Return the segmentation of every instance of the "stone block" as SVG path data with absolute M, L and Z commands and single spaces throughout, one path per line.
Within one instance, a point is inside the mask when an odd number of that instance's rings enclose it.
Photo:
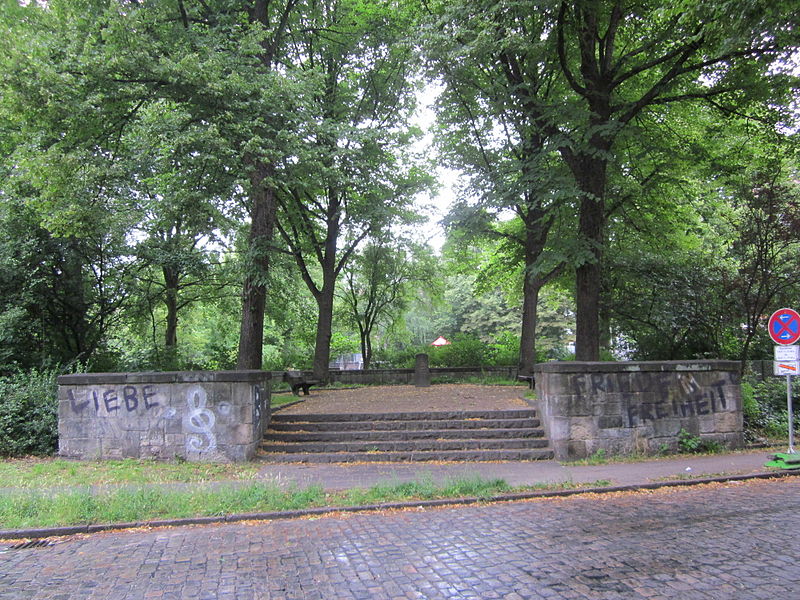
M 123 440 L 122 444 L 120 448 L 124 458 L 141 458 L 141 440 L 136 436 L 126 436 Z
M 736 449 L 743 448 L 745 444 L 743 431 L 738 431 L 736 432 L 726 433 L 722 434 L 722 438 L 724 445 L 728 448 L 732 449 Z
M 725 412 L 714 415 L 713 417 L 715 424 L 715 431 L 719 433 L 730 433 L 742 430 L 742 417 L 741 413 L 731 412 Z
M 255 455 L 256 445 L 254 444 L 249 444 L 245 445 L 231 446 L 226 450 L 226 459 L 232 462 L 244 462 L 250 460 Z
M 594 411 L 593 406 L 597 399 L 590 396 L 584 396 L 575 395 L 566 397 L 566 416 L 575 417 L 587 417 L 592 415 Z
M 108 445 L 110 446 L 103 445 L 101 451 L 101 456 L 103 459 L 120 460 L 125 458 L 121 446 L 113 445 Z
M 59 438 L 59 455 L 66 457 L 80 457 L 85 454 L 95 456 L 100 453 L 97 439 L 89 438 Z
M 548 437 L 552 440 L 560 440 L 569 439 L 570 435 L 570 419 L 562 417 L 556 417 L 549 420 L 549 426 L 547 429 Z
M 609 428 L 607 429 L 602 429 L 598 430 L 598 439 L 605 440 L 624 439 L 630 437 L 630 428 Z
M 571 459 L 580 459 L 588 457 L 588 454 L 586 445 L 586 441 L 582 440 L 576 440 L 575 439 L 567 441 L 567 457 Z
M 604 430 L 619 428 L 623 428 L 625 426 L 623 422 L 623 418 L 620 414 L 616 416 L 602 416 L 598 417 L 597 425 L 599 429 Z
M 699 422 L 700 434 L 706 434 L 715 433 L 717 430 L 717 416 L 713 415 L 707 415 L 705 416 L 698 417 Z
M 569 441 L 565 439 L 559 440 L 552 440 L 551 438 L 551 443 L 555 459 L 560 461 L 564 461 L 573 459 L 569 452 Z
M 163 429 L 156 427 L 151 427 L 144 433 L 143 442 L 145 442 L 149 445 L 163 446 L 165 442 L 165 433 Z
M 597 437 L 597 426 L 593 417 L 579 417 L 570 419 L 570 439 L 580 439 L 585 440 Z
M 658 438 L 673 437 L 677 436 L 682 426 L 680 419 L 675 418 L 658 419 L 652 423 L 653 436 Z

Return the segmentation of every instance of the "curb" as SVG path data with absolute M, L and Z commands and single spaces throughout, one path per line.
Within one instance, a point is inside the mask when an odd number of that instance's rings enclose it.
M 477 504 L 566 497 L 589 494 L 604 494 L 652 490 L 671 487 L 687 487 L 706 484 L 754 480 L 775 479 L 800 476 L 800 472 L 786 471 L 777 471 L 707 478 L 668 481 L 618 486 L 580 488 L 564 490 L 549 490 L 500 495 L 482 498 L 476 497 L 394 502 L 366 505 L 335 507 L 320 507 L 298 510 L 235 514 L 222 516 L 198 517 L 121 523 L 91 524 L 43 528 L 0 530 L 0 539 L 43 538 L 147 527 L 172 527 L 232 523 L 244 521 L 263 521 L 284 520 L 341 513 L 356 513 L 383 510 L 396 510 L 420 508 L 435 508 L 451 506 L 464 506 Z

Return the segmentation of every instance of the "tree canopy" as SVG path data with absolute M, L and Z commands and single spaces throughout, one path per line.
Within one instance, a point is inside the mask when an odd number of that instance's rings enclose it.
M 545 358 L 625 358 L 754 357 L 766 352 L 763 315 L 797 297 L 798 223 L 798 33 L 791 3 L 744 0 L 687 2 L 587 0 L 248 0 L 53 0 L 3 3 L 0 21 L 0 371 L 54 365 L 64 368 L 308 368 L 324 379 L 335 354 L 360 351 L 367 365 L 400 364 L 441 334 L 469 341 L 480 360 L 512 361 L 524 373 Z M 435 193 L 434 167 L 438 162 L 459 172 L 458 199 L 445 217 L 446 244 L 438 255 L 418 238 L 425 197 Z M 426 133 L 413 123 L 416 106 L 432 103 L 437 119 Z M 435 145 L 421 152 L 420 138 L 429 132 Z

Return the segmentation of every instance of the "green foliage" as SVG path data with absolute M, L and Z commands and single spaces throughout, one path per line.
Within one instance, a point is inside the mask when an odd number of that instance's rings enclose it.
M 123 488 L 94 495 L 88 492 L 62 492 L 50 494 L 30 491 L 8 493 L 0 496 L 0 526 L 7 528 L 40 527 L 84 523 L 108 523 L 197 516 L 219 516 L 228 514 L 296 510 L 322 506 L 347 506 L 399 501 L 467 497 L 486 498 L 512 490 L 504 480 L 476 477 L 452 478 L 437 484 L 430 477 L 404 483 L 380 484 L 368 489 L 356 489 L 334 494 L 326 494 L 320 486 L 284 489 L 273 483 L 256 483 L 240 486 L 199 487 L 188 491 L 173 491 L 156 487 Z
M 759 414 L 759 404 L 755 396 L 755 391 L 751 382 L 747 381 L 743 381 L 740 386 L 742 403 L 742 409 L 744 422 L 747 426 L 755 423 Z
M 611 346 L 622 339 L 629 357 L 652 359 L 765 355 L 771 349 L 762 324 L 765 313 L 797 297 L 798 223 L 796 77 L 788 72 L 798 47 L 798 32 L 786 3 L 683 3 L 679 5 L 436 0 L 427 4 L 343 2 L 266 2 L 262 20 L 242 2 L 127 2 L 52 0 L 5 3 L 0 23 L 0 373 L 81 362 L 91 370 L 222 369 L 236 366 L 241 305 L 238 287 L 248 276 L 267 293 L 262 363 L 266 368 L 307 367 L 315 350 L 314 317 L 321 306 L 329 318 L 335 282 L 352 261 L 353 321 L 333 312 L 332 351 L 351 351 L 356 334 L 383 364 L 412 366 L 415 352 L 427 351 L 438 364 L 516 364 L 523 305 L 539 294 L 535 342 L 524 335 L 523 355 L 563 359 L 576 331 L 571 268 L 602 262 L 601 314 Z M 423 260 L 428 249 L 362 247 L 365 241 L 379 242 L 394 223 L 419 223 L 411 198 L 432 184 L 411 144 L 421 134 L 409 121 L 421 59 L 422 49 L 429 76 L 443 83 L 435 128 L 438 161 L 461 169 L 459 198 L 447 220 L 450 236 L 442 262 Z M 786 417 L 755 384 L 746 418 L 764 431 Z M 231 238 L 254 223 L 255 198 L 273 198 L 278 230 L 265 227 L 259 239 Z M 603 208 L 590 233 L 577 231 L 582 205 Z M 454 347 L 433 351 L 425 345 L 441 334 L 455 341 Z M 372 291 L 387 302 L 363 309 Z M 434 283 L 417 283 L 420 265 Z M 269 268 L 255 261 L 269 254 Z
M 585 464 L 590 465 L 597 465 L 606 464 L 608 462 L 605 449 L 600 448 L 593 453 L 585 460 Z
M 681 452 L 688 453 L 718 453 L 722 451 L 722 445 L 716 440 L 705 439 L 693 434 L 682 428 L 679 432 L 677 437 L 678 447 Z
M 490 344 L 493 351 L 492 361 L 494 366 L 512 366 L 517 364 L 519 359 L 520 341 L 519 336 L 509 332 L 504 332 L 499 335 L 495 341 Z
M 25 373 L 16 373 L 0 378 L 0 456 L 50 455 L 57 449 L 58 435 L 58 404 L 56 378 L 58 372 L 32 370 Z
M 745 433 L 750 437 L 782 438 L 788 434 L 787 392 L 785 378 L 777 377 L 772 377 L 762 381 L 757 379 L 751 375 L 746 375 L 741 385 Z M 795 383 L 793 387 L 793 404 L 796 412 L 799 405 L 800 391 Z
M 702 442 L 700 437 L 692 434 L 683 428 L 679 432 L 677 438 L 679 450 L 686 453 L 697 453 L 701 451 Z
M 431 346 L 427 351 L 429 358 L 430 367 L 450 367 L 483 366 L 493 365 L 495 357 L 495 348 L 478 338 L 467 335 L 457 335 L 449 345 L 435 347 Z
M 434 320 L 438 335 L 443 335 L 449 339 L 457 334 L 469 335 L 489 342 L 497 336 L 517 329 L 520 319 L 520 305 L 514 300 L 510 300 L 502 288 L 496 286 L 477 292 L 476 287 L 476 275 L 451 275 L 446 278 L 442 305 L 447 309 L 440 310 Z M 456 269 L 456 264 L 450 264 L 449 269 Z
M 632 342 L 631 357 L 640 360 L 672 360 L 698 358 L 735 358 L 728 353 L 726 357 L 726 327 L 730 327 L 730 309 L 725 296 L 721 294 L 725 270 L 712 257 L 700 252 L 674 251 L 670 254 L 634 250 L 629 253 L 619 254 L 613 258 L 614 281 L 612 294 L 609 301 L 615 324 Z

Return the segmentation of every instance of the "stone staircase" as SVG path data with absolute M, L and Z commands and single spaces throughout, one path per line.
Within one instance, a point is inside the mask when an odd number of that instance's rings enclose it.
M 268 431 L 259 451 L 260 459 L 269 462 L 300 462 L 317 463 L 350 462 L 475 461 L 521 461 L 551 459 L 553 454 L 534 409 L 519 410 L 337 414 L 306 414 L 298 415 L 273 413 Z

